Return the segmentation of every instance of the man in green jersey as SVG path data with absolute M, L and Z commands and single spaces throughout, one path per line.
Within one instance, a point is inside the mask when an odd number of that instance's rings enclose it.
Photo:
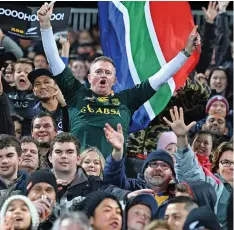
M 69 107 L 70 125 L 70 132 L 79 139 L 82 147 L 97 146 L 105 157 L 112 152 L 112 147 L 107 141 L 103 130 L 105 123 L 109 123 L 113 127 L 117 127 L 118 122 L 122 125 L 124 135 L 126 141 L 130 121 L 133 114 L 138 108 L 153 96 L 160 86 L 173 76 L 183 65 L 194 50 L 200 43 L 200 39 L 199 35 L 196 31 L 197 27 L 195 27 L 189 36 L 185 49 L 181 52 L 172 60 L 161 68 L 161 70 L 144 82 L 130 89 L 122 91 L 116 94 L 111 90 L 116 81 L 116 73 L 115 66 L 112 60 L 103 56 L 95 59 L 90 68 L 90 73 L 87 78 L 90 84 L 90 89 L 85 88 L 85 86 L 75 79 L 70 69 L 65 66 L 59 56 L 56 44 L 54 40 L 52 28 L 50 22 L 50 18 L 54 7 L 45 3 L 38 12 L 38 16 L 40 23 L 43 46 L 51 69 L 56 81 L 64 96 Z

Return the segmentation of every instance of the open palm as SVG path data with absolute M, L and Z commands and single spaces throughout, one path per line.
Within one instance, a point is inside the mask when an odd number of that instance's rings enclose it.
M 119 124 L 118 123 L 117 130 L 116 132 L 107 122 L 105 125 L 105 126 L 104 130 L 107 141 L 112 145 L 114 149 L 119 150 L 119 151 L 123 149 L 124 139 L 122 128 L 123 127 Z
M 171 108 L 170 113 L 172 121 L 172 122 L 167 119 L 168 118 L 163 117 L 164 121 L 170 126 L 173 131 L 177 136 L 177 137 L 182 136 L 186 136 L 188 132 L 191 128 L 191 127 L 195 125 L 196 123 L 195 121 L 190 123 L 188 126 L 185 125 L 184 120 L 183 108 L 180 108 L 178 113 L 178 108 L 175 106 L 173 110 Z

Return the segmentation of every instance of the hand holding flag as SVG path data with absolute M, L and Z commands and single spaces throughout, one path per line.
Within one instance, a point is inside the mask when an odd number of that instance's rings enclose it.
M 199 33 L 197 31 L 198 26 L 196 25 L 193 29 L 188 38 L 187 43 L 185 49 L 190 55 L 191 55 L 196 48 L 197 52 L 198 53 L 200 52 L 197 49 L 199 45 L 200 47 L 201 42 L 201 39 Z

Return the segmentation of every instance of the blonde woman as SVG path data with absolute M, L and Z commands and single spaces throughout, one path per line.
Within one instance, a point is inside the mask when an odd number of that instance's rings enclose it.
M 95 147 L 92 147 L 85 149 L 80 155 L 79 165 L 84 169 L 88 176 L 101 176 L 99 177 L 103 178 L 103 171 L 105 164 L 105 160 L 100 151 Z
M 168 224 L 165 220 L 155 220 L 151 222 L 143 229 L 146 230 L 171 230 L 171 229 Z

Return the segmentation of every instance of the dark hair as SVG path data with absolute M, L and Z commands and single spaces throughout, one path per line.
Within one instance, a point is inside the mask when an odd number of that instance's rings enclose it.
M 55 137 L 55 138 L 51 143 L 50 145 L 49 154 L 52 154 L 53 148 L 55 143 L 59 142 L 60 143 L 65 143 L 69 142 L 73 143 L 76 147 L 77 155 L 81 154 L 80 153 L 80 148 L 81 146 L 79 140 L 71 134 L 69 133 L 64 132 L 59 134 Z
M 100 56 L 100 57 L 95 58 L 90 67 L 90 70 L 94 64 L 100 61 L 107 62 L 111 63 L 113 66 L 116 73 L 116 67 L 112 59 L 108 57 L 104 56 Z
M 192 192 L 188 184 L 183 182 L 181 182 L 175 185 L 175 192 L 187 193 L 191 195 L 192 195 Z
M 29 60 L 31 59 L 26 58 L 22 58 L 20 59 L 15 62 L 15 67 L 17 63 L 18 64 L 28 64 L 32 66 L 32 70 L 36 69 L 35 68 L 33 61 Z
M 211 169 L 212 173 L 216 173 L 218 168 L 219 168 L 219 161 L 223 153 L 223 152 L 228 151 L 232 151 L 233 153 L 233 144 L 229 142 L 224 142 L 220 144 L 217 148 L 213 154 L 212 160 L 212 164 Z
M 23 136 L 20 140 L 21 144 L 24 143 L 34 143 L 38 149 L 39 147 L 38 142 L 33 138 L 30 136 Z
M 175 197 L 169 200 L 168 205 L 173 204 L 185 204 L 184 209 L 190 212 L 191 211 L 194 209 L 199 207 L 198 203 L 193 199 L 189 197 L 185 196 L 177 196 L 179 197 Z
M 213 133 L 210 131 L 205 130 L 201 130 L 196 133 L 195 134 L 192 139 L 191 143 L 193 144 L 195 140 L 196 140 L 198 136 L 203 134 L 204 135 L 210 135 L 212 140 L 212 151 L 214 151 L 216 147 L 216 139 L 214 133 Z
M 35 119 L 45 117 L 47 116 L 50 117 L 53 123 L 55 131 L 57 128 L 57 123 L 56 122 L 50 113 L 44 112 L 40 112 L 39 114 L 33 117 L 31 124 L 31 130 L 33 130 L 33 126 Z
M 228 75 L 226 70 L 221 66 L 216 66 L 212 68 L 211 69 L 211 70 L 208 77 L 208 83 L 210 86 L 210 81 L 211 77 L 215 71 L 223 71 L 225 74 L 227 78 L 228 81 Z
M 5 72 L 8 65 L 10 65 L 13 70 L 14 73 L 14 69 L 15 63 L 13 61 L 7 60 L 9 61 L 5 61 L 2 67 L 3 69 L 4 67 L 4 74 L 5 76 Z
M 43 56 L 46 60 L 47 64 L 48 63 L 45 53 L 41 52 L 42 53 L 36 53 L 34 57 L 33 62 L 35 60 L 36 56 Z
M 19 140 L 14 136 L 13 136 L 6 134 L 1 134 L 0 137 L 0 149 L 2 149 L 10 147 L 14 147 L 18 156 L 20 157 L 22 153 L 21 145 Z

